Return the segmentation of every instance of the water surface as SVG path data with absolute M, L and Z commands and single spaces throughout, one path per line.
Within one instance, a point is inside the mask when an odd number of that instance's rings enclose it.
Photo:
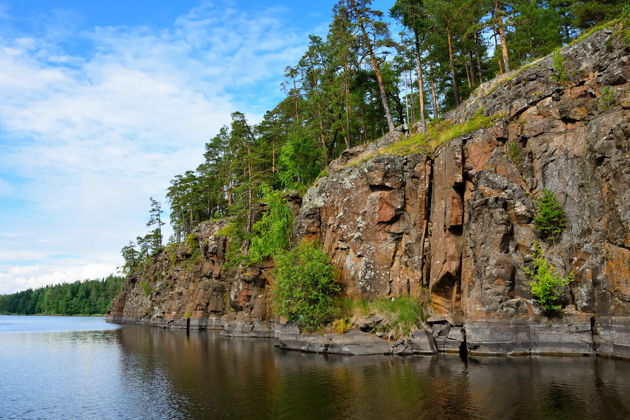
M 346 418 L 362 419 L 509 418 L 630 419 L 630 362 L 590 358 L 482 358 L 463 361 L 456 356 L 418 357 L 403 358 L 382 356 L 357 357 L 329 356 L 282 351 L 274 348 L 271 340 L 226 339 L 213 332 L 172 331 L 139 326 L 130 326 L 114 329 L 100 318 L 58 318 L 59 323 L 37 324 L 42 317 L 0 317 L 0 418 L 92 418 L 96 419 L 197 418 L 286 418 L 323 419 Z

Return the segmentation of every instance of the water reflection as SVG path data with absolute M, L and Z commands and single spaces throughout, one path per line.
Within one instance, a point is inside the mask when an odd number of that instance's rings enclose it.
M 223 339 L 215 332 L 192 332 L 163 330 L 146 327 L 126 327 L 107 331 L 39 332 L 3 332 L 0 337 L 0 418 L 28 419 L 32 418 L 163 419 L 225 418 L 376 419 L 508 418 L 523 419 L 630 418 L 630 362 L 587 358 L 486 358 L 462 360 L 455 356 L 397 358 L 384 356 L 357 357 L 329 356 L 282 351 L 274 348 L 271 340 Z
M 452 356 L 398 358 L 381 356 L 367 357 L 328 356 L 281 351 L 273 348 L 271 340 L 222 339 L 214 332 L 183 332 L 134 327 L 114 331 L 121 346 L 121 370 L 132 374 L 122 380 L 127 393 L 147 393 L 171 409 L 170 414 L 189 418 L 231 417 L 236 418 L 431 418 L 630 418 L 630 363 L 592 358 L 486 358 L 464 362 Z

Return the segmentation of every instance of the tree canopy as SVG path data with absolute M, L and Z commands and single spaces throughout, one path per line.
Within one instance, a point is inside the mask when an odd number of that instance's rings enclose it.
M 333 8 L 330 26 L 325 36 L 310 35 L 308 48 L 297 62 L 288 64 L 282 86 L 286 96 L 256 124 L 252 124 L 242 112 L 234 112 L 229 123 L 207 142 L 203 162 L 196 168 L 174 176 L 166 195 L 170 209 L 170 220 L 174 234 L 170 241 L 182 241 L 200 221 L 230 216 L 244 243 L 238 248 L 247 253 L 253 235 L 255 204 L 271 193 L 261 187 L 266 184 L 271 190 L 302 189 L 311 184 L 322 170 L 345 149 L 374 140 L 401 124 L 436 119 L 468 97 L 476 87 L 499 74 L 514 69 L 567 43 L 594 25 L 615 18 L 627 19 L 630 12 L 627 2 L 610 0 L 394 0 L 390 10 L 380 11 L 373 8 L 370 0 L 340 0 Z M 134 266 L 162 246 L 160 204 L 151 198 L 149 225 L 155 228 L 123 249 L 127 267 Z M 404 29 L 396 38 L 391 35 L 392 24 L 387 15 Z
M 123 283 L 123 277 L 111 275 L 101 280 L 87 280 L 48 286 L 36 289 L 29 289 L 14 294 L 0 295 L 0 313 L 33 315 L 31 314 L 65 315 L 84 315 L 105 314 L 111 305 L 114 298 L 118 293 Z

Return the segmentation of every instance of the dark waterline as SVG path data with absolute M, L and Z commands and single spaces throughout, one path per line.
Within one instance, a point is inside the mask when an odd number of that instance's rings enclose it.
M 226 339 L 213 332 L 174 331 L 132 326 L 111 330 L 96 330 L 95 326 L 108 327 L 100 318 L 92 318 L 91 331 L 39 332 L 17 332 L 20 318 L 28 318 L 25 329 L 33 330 L 32 317 L 12 317 L 13 332 L 0 332 L 0 418 L 93 418 L 97 419 L 196 418 L 281 418 L 320 419 L 343 418 L 369 419 L 502 418 L 589 418 L 630 418 L 630 362 L 590 358 L 485 358 L 462 360 L 455 356 L 419 357 L 356 357 L 328 356 L 281 351 L 274 348 L 271 340 Z M 76 322 L 76 329 L 89 326 L 85 319 L 59 317 L 58 321 L 66 326 Z M 7 320 L 0 315 L 0 331 Z

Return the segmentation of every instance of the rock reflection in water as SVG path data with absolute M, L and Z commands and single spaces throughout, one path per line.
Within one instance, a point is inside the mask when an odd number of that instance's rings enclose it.
M 315 419 L 346 418 L 624 418 L 630 418 L 630 362 L 590 358 L 484 358 L 465 362 L 454 356 L 400 358 L 383 356 L 354 357 L 328 356 L 275 350 L 271 340 L 233 339 L 220 338 L 216 332 L 190 332 L 162 330 L 143 327 L 127 327 L 115 332 L 120 341 L 123 372 L 133 372 L 123 384 L 128 390 L 167 399 L 173 410 L 186 418 L 311 418 Z M 163 387 L 152 391 L 150 387 Z

